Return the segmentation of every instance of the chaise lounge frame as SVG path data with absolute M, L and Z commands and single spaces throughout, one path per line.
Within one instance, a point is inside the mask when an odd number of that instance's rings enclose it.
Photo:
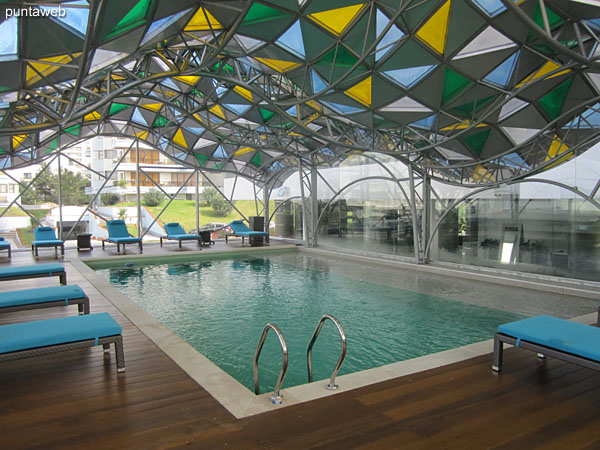
M 504 343 L 518 347 L 524 349 L 537 352 L 539 358 L 544 358 L 548 356 L 584 367 L 596 370 L 600 370 L 600 362 L 590 359 L 586 357 L 566 352 L 533 342 L 521 339 L 521 340 L 503 333 L 497 332 L 494 336 L 494 343 L 493 362 L 492 369 L 496 372 L 500 372 L 502 368 L 503 358 L 503 345 Z M 598 308 L 597 322 L 594 326 L 598 327 L 600 324 L 600 308 Z

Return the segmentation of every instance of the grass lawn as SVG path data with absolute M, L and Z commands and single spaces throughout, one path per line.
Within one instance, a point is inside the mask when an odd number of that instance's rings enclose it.
M 30 247 L 34 239 L 33 232 L 34 227 L 28 226 L 30 227 L 22 228 L 18 229 L 22 241 L 23 247 Z M 48 215 L 50 211 L 49 209 L 41 209 L 37 210 L 30 210 L 29 212 L 35 217 L 39 220 Z M 8 212 L 6 216 L 24 216 L 26 215 L 20 208 L 16 207 L 11 207 Z

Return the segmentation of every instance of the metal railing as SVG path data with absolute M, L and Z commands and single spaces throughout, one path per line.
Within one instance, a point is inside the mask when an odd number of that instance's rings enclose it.
M 331 315 L 326 314 L 322 316 L 319 322 L 308 347 L 307 354 L 308 379 L 309 383 L 313 381 L 312 362 L 312 348 L 319 334 L 326 319 L 330 319 L 334 323 L 338 330 L 342 344 L 342 353 L 330 377 L 329 385 L 327 383 L 326 388 L 330 390 L 336 390 L 339 386 L 335 384 L 335 378 L 342 364 L 347 352 L 347 346 L 345 333 L 338 319 Z
M 279 340 L 282 349 L 283 359 L 282 368 L 277 381 L 274 391 L 270 397 L 273 404 L 281 404 L 283 396 L 280 392 L 281 385 L 282 385 L 288 366 L 288 352 L 286 343 L 283 335 L 279 328 L 275 324 L 268 323 L 263 330 L 254 357 L 253 368 L 255 391 L 256 395 L 260 394 L 258 364 L 258 360 L 268 332 L 270 328 L 275 332 Z

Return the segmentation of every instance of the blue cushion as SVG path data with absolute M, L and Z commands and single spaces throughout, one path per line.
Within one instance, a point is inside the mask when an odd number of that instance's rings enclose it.
M 187 234 L 175 234 L 173 235 L 169 234 L 168 237 L 169 238 L 180 240 L 196 240 L 201 239 L 203 238 L 199 235 Z
M 0 248 L 8 248 L 10 247 L 10 243 L 6 241 L 0 241 Z
M 182 226 L 178 223 L 167 223 L 164 227 L 166 232 L 168 233 L 166 234 L 170 236 L 175 235 L 186 235 L 185 231 Z
M 90 315 L 74 316 L 37 321 L 12 324 L 0 326 L 0 353 L 4 353 L 66 343 L 99 338 L 121 334 L 122 330 L 118 323 L 107 313 L 100 313 Z
M 538 316 L 502 325 L 497 328 L 499 332 L 516 338 L 545 346 L 600 362 L 600 328 L 569 321 L 550 316 Z
M 25 276 L 29 275 L 40 274 L 48 274 L 53 273 L 64 272 L 65 270 L 63 266 L 57 263 L 49 263 L 47 264 L 43 264 L 24 266 L 0 268 L 0 278 L 5 277 Z
M 106 241 L 116 243 L 137 243 L 141 241 L 141 239 L 140 238 L 132 237 L 111 237 L 107 239 L 106 240 Z
M 126 225 L 123 220 L 118 219 L 116 220 L 110 220 L 106 223 L 109 235 L 111 239 L 116 238 L 120 238 L 129 237 L 129 233 Z
M 78 285 L 64 285 L 66 286 L 47 287 L 4 292 L 0 293 L 0 307 L 5 307 L 41 303 L 55 301 L 65 300 L 67 305 L 69 299 L 80 299 L 86 297 L 84 292 Z
M 57 239 L 53 240 L 36 240 L 31 243 L 35 246 L 55 246 L 62 245 L 65 243 L 61 240 L 55 240 Z
M 39 227 L 35 229 L 34 230 L 34 239 L 37 241 L 58 240 L 57 239 L 54 229 L 50 227 Z

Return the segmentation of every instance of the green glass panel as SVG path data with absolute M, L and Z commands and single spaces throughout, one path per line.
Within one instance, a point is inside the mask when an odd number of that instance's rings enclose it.
M 49 147 L 48 145 L 49 150 L 56 150 L 58 146 L 58 138 L 56 138 L 50 143 Z
M 0 86 L 0 92 L 2 92 L 6 91 L 11 90 L 11 88 L 3 86 Z
M 144 24 L 149 11 L 152 9 L 155 0 L 139 0 L 137 4 L 123 17 L 105 38 L 108 39 L 123 33 Z
M 262 160 L 260 154 L 260 152 L 256 152 L 250 162 L 257 167 L 260 167 L 262 164 Z
M 76 125 L 75 125 L 66 129 L 65 128 L 65 132 L 74 136 L 79 136 L 80 125 L 78 124 Z
M 111 116 L 131 107 L 131 105 L 117 103 L 113 103 L 110 108 L 109 113 L 108 115 Z
M 156 119 L 153 125 L 154 128 L 167 126 L 170 123 L 169 120 L 164 117 L 160 115 L 156 118 Z
M 565 20 L 548 7 L 545 7 L 546 13 L 548 19 L 549 25 L 551 30 L 565 23 Z M 539 3 L 536 3 L 536 8 L 532 19 L 540 28 L 545 29 L 544 22 Z
M 462 105 L 449 109 L 448 112 L 466 118 L 471 117 L 475 113 L 479 111 L 484 107 L 499 97 L 497 95 L 486 97 L 486 98 L 479 99 L 473 102 L 466 103 Z
M 207 156 L 200 154 L 194 154 L 195 157 L 202 167 L 205 164 L 208 158 Z
M 450 99 L 470 85 L 471 83 L 468 79 L 448 68 L 446 68 L 443 88 L 442 97 L 442 104 L 446 104 Z
M 226 163 L 223 162 L 219 163 L 215 165 L 215 169 L 218 170 L 222 169 L 225 164 Z
M 289 16 L 285 12 L 268 6 L 257 3 L 254 2 L 243 21 L 243 25 L 247 25 L 256 24 L 276 19 L 283 18 Z
M 266 122 L 270 120 L 271 118 L 275 116 L 275 113 L 271 111 L 260 108 L 258 108 L 260 114 L 264 122 Z
M 468 136 L 464 138 L 465 144 L 478 156 L 480 156 L 490 133 L 490 128 L 485 130 Z
M 212 67 L 213 72 L 214 71 L 224 71 L 234 75 L 235 71 L 234 67 L 228 64 L 221 61 L 220 61 Z
M 334 48 L 323 56 L 318 62 L 320 64 L 324 64 L 331 65 L 335 64 L 336 67 L 351 67 L 357 62 L 357 58 L 356 58 L 342 46 L 338 46 L 337 48 L 338 49 Z
M 552 120 L 556 119 L 559 115 L 567 96 L 568 92 L 573 80 L 572 77 L 559 85 L 547 94 L 538 100 L 538 103 L 544 110 Z

